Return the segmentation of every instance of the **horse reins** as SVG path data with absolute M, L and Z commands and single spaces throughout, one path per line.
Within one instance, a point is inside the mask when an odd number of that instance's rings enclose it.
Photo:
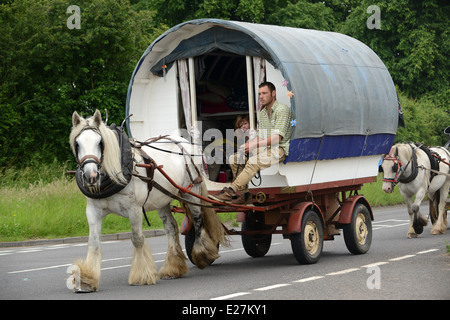
M 144 146 L 152 147 L 150 144 L 162 139 L 166 139 L 177 145 L 180 149 L 182 153 L 176 153 L 169 150 L 160 149 L 155 147 L 158 150 L 185 156 L 187 156 L 185 149 L 176 141 L 170 138 L 166 135 L 146 140 L 145 142 L 131 141 L 133 148 L 137 149 L 144 162 L 143 164 L 136 163 L 136 166 L 145 168 L 147 176 L 143 176 L 136 173 L 132 173 L 136 177 L 147 183 L 147 196 L 142 206 L 142 210 L 145 218 L 150 227 L 150 224 L 145 211 L 145 205 L 153 188 L 155 188 L 164 194 L 180 201 L 201 206 L 210 207 L 210 206 L 194 203 L 170 192 L 163 187 L 154 180 L 154 171 L 157 169 L 169 182 L 183 193 L 189 193 L 194 185 L 202 182 L 201 174 L 199 170 L 195 165 L 192 159 L 192 154 L 190 159 L 198 175 L 197 178 L 193 179 L 192 174 L 187 163 L 186 164 L 186 169 L 190 178 L 191 182 L 186 188 L 178 186 L 165 172 L 162 168 L 162 165 L 157 165 L 154 159 L 149 156 L 142 148 Z
M 187 164 L 186 166 L 191 182 L 187 187 L 183 187 L 176 184 L 173 180 L 163 169 L 163 165 L 159 165 L 144 151 L 140 145 L 133 145 L 134 148 L 138 150 L 145 163 L 136 164 L 137 167 L 146 168 L 147 176 L 143 176 L 136 173 L 132 173 L 136 177 L 147 183 L 148 189 L 147 197 L 142 207 L 144 216 L 149 224 L 144 207 L 146 202 L 153 187 L 168 196 L 181 202 L 197 206 L 208 208 L 216 208 L 226 206 L 230 206 L 239 209 L 245 208 L 246 206 L 235 204 L 225 204 L 222 202 L 210 199 L 202 196 L 191 191 L 194 185 L 202 182 L 202 178 L 200 172 L 194 164 L 194 167 L 199 175 L 196 179 L 192 179 L 192 175 Z M 180 195 L 175 194 L 167 190 L 154 180 L 154 170 L 158 170 L 169 182 L 173 186 L 180 191 Z M 196 197 L 204 201 L 213 204 L 211 205 L 199 203 L 188 200 L 182 197 L 182 194 L 188 194 Z M 153 142 L 163 138 L 170 139 L 165 136 L 154 138 Z M 183 153 L 185 152 L 184 148 L 180 147 Z M 186 156 L 186 152 L 182 154 Z

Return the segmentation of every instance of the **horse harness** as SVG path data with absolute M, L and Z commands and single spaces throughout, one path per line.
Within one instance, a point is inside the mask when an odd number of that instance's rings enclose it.
M 88 163 L 96 163 L 100 171 L 103 160 L 103 154 L 104 146 L 101 142 L 101 151 L 102 155 L 100 159 L 94 155 L 87 155 L 80 159 L 78 159 L 78 150 L 76 150 L 76 157 L 78 165 L 75 175 L 77 184 L 81 192 L 87 197 L 95 199 L 102 199 L 110 196 L 122 190 L 127 185 L 117 184 L 107 174 L 101 173 L 100 176 L 100 182 L 98 186 L 90 186 L 85 184 L 82 177 L 84 173 L 82 168 Z M 131 155 L 131 147 L 129 143 L 127 143 L 128 137 L 124 131 L 122 126 L 119 127 L 112 123 L 109 127 L 115 134 L 120 146 L 121 156 L 121 170 L 128 184 L 132 176 L 132 167 L 133 165 Z M 99 129 L 97 127 L 88 125 L 87 123 L 80 133 L 86 130 L 93 130 L 101 136 Z
M 144 142 L 140 142 L 131 140 L 130 142 L 133 148 L 139 151 L 140 156 L 143 158 L 143 164 L 136 163 L 136 167 L 142 167 L 146 169 L 146 176 L 143 176 L 134 171 L 132 175 L 147 183 L 148 189 L 146 199 L 142 207 L 143 214 L 148 224 L 150 225 L 144 208 L 150 193 L 154 187 L 155 188 L 164 194 L 181 202 L 203 207 L 214 208 L 214 206 L 193 202 L 182 197 L 182 193 L 190 193 L 193 186 L 202 182 L 202 178 L 199 169 L 195 165 L 191 157 L 189 157 L 197 173 L 197 178 L 194 179 L 188 164 L 186 163 L 186 169 L 190 178 L 191 182 L 187 187 L 178 186 L 167 174 L 163 169 L 163 165 L 158 165 L 153 158 L 152 158 L 141 148 L 144 146 L 150 146 L 150 144 L 159 140 L 164 139 L 168 140 L 176 144 L 180 148 L 181 153 L 171 151 L 157 148 L 154 149 L 180 155 L 188 156 L 188 154 L 184 148 L 180 144 L 180 142 L 172 139 L 167 136 L 161 136 L 147 140 Z M 154 173 L 156 169 L 175 187 L 180 190 L 179 194 L 175 194 L 167 190 L 154 180 Z
M 410 159 L 404 168 L 403 167 L 398 155 L 394 155 L 389 154 L 384 156 L 382 160 L 390 160 L 394 162 L 393 171 L 396 173 L 393 179 L 383 177 L 382 181 L 393 183 L 394 187 L 399 182 L 404 184 L 412 182 L 417 176 L 419 167 L 420 169 L 427 169 L 422 166 L 417 166 L 417 159 L 416 150 L 421 149 L 427 156 L 430 162 L 431 171 L 430 176 L 430 183 L 435 176 L 439 174 L 439 164 L 442 160 L 442 162 L 446 163 L 439 155 L 431 150 L 426 146 L 422 144 L 416 143 L 414 148 L 410 143 L 409 145 L 412 150 L 412 155 Z M 409 176 L 405 177 L 403 175 L 410 164 L 411 163 L 412 172 Z

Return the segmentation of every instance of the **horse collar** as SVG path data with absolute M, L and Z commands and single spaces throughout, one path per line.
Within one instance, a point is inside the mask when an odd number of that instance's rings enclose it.
M 410 144 L 410 146 L 412 150 L 412 156 L 408 162 L 404 169 L 401 169 L 403 173 L 399 175 L 399 179 L 397 180 L 401 183 L 405 183 L 404 184 L 412 182 L 417 176 L 418 174 L 417 157 L 416 152 L 416 148 L 413 148 Z M 410 163 L 411 163 L 411 173 L 409 176 L 405 177 L 403 176 L 406 171 L 406 170 Z

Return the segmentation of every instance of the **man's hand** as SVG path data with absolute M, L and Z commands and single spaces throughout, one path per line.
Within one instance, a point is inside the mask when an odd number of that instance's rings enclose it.
M 258 136 L 255 139 L 247 141 L 246 143 L 240 146 L 239 151 L 239 152 L 243 152 L 247 154 L 253 150 L 257 148 L 263 147 L 270 146 L 278 145 L 282 138 L 282 136 L 277 134 L 276 134 L 266 138 L 268 139 L 260 140 Z

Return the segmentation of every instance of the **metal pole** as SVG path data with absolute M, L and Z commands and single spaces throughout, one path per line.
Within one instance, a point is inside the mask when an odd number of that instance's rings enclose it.
M 188 60 L 189 74 L 190 96 L 192 123 L 194 130 L 197 128 L 197 111 L 196 94 L 195 73 L 194 64 L 194 60 L 191 56 Z
M 247 83 L 248 94 L 249 112 L 250 129 L 255 129 L 255 110 L 254 87 L 253 75 L 252 66 L 252 57 L 250 56 L 246 56 L 246 61 Z

